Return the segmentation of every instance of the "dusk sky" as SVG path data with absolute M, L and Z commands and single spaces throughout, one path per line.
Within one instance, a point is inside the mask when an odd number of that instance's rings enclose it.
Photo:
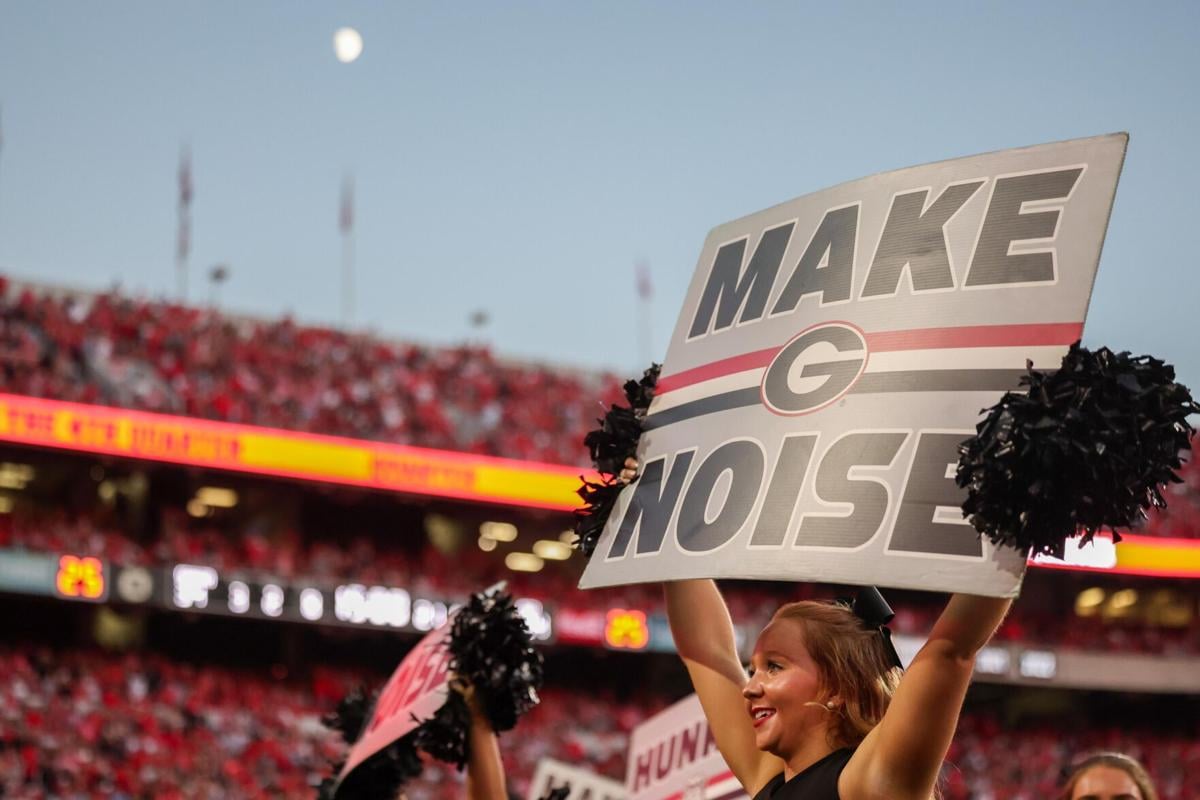
M 653 355 L 661 357 L 705 236 L 714 225 L 803 194 L 874 172 L 998 149 L 1118 131 L 1132 135 L 1086 329 L 1086 343 L 1154 353 L 1178 364 L 1185 382 L 1200 383 L 1196 320 L 1200 240 L 1200 89 L 1200 3 L 690 3 L 52 2 L 0 0 L 0 273 L 99 290 L 118 281 L 127 291 L 173 297 L 178 163 L 183 146 L 191 147 L 194 186 L 190 300 L 209 302 L 208 270 L 220 262 L 231 269 L 219 303 L 232 311 L 333 323 L 339 319 L 339 191 L 345 174 L 356 180 L 357 325 L 394 337 L 444 343 L 471 337 L 468 314 L 484 308 L 492 320 L 480 333 L 502 354 L 629 371 L 640 368 L 634 264 L 644 260 L 653 275 Z M 346 65 L 334 58 L 332 35 L 342 25 L 359 29 L 366 44 L 361 59 Z

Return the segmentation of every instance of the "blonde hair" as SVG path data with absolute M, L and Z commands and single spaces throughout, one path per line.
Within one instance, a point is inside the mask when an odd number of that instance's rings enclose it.
M 1123 771 L 1135 782 L 1144 800 L 1159 800 L 1159 796 L 1145 767 L 1137 760 L 1130 756 L 1115 752 L 1099 752 L 1086 757 L 1074 764 L 1068 780 L 1058 796 L 1059 800 L 1070 800 L 1076 786 L 1085 773 L 1094 767 L 1105 766 Z
M 771 620 L 790 620 L 803 625 L 806 649 L 817 668 L 821 687 L 826 699 L 838 697 L 842 704 L 831 710 L 837 717 L 828 729 L 829 745 L 835 748 L 856 748 L 883 717 L 903 673 L 900 668 L 893 666 L 880 632 L 867 626 L 848 608 L 839 604 L 811 601 L 799 601 L 782 606 Z

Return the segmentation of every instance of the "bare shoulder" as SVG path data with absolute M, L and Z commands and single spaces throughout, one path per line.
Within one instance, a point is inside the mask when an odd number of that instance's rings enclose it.
M 872 740 L 877 738 L 877 728 L 871 731 L 855 751 L 838 778 L 838 793 L 841 800 L 869 800 L 874 797 L 871 792 L 871 753 L 875 747 Z

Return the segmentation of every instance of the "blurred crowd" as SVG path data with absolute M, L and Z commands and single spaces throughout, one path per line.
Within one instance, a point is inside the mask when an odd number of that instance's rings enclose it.
M 280 666 L 273 675 L 173 661 L 158 654 L 5 649 L 0 653 L 0 797 L 22 800 L 38 798 L 139 798 L 216 800 L 242 798 L 313 800 L 315 787 L 345 750 L 340 738 L 320 721 L 363 676 L 320 668 L 303 680 L 289 678 Z M 541 705 L 521 721 L 521 735 L 503 736 L 505 762 L 513 789 L 523 794 L 539 760 L 550 756 L 606 775 L 622 777 L 628 732 L 642 719 L 661 707 L 621 703 L 598 692 L 576 697 L 550 687 Z M 461 800 L 465 797 L 457 771 L 432 760 L 420 780 L 407 786 L 411 800 Z
M 269 320 L 230 317 L 219 312 L 113 293 L 90 295 L 11 287 L 0 275 L 0 386 L 7 392 L 54 399 L 125 407 L 279 428 L 563 464 L 581 464 L 587 457 L 581 441 L 607 403 L 620 399 L 620 380 L 612 375 L 501 361 L 484 346 L 429 347 L 330 329 L 299 325 L 288 318 Z M 1169 509 L 1155 512 L 1138 532 L 1146 535 L 1200 538 L 1200 464 L 1189 464 L 1182 473 L 1183 482 L 1168 488 Z
M 620 398 L 619 381 L 611 375 L 500 361 L 484 346 L 438 348 L 393 342 L 368 335 L 299 325 L 287 317 L 268 321 L 227 316 L 216 311 L 110 293 L 92 296 L 10 288 L 0 276 L 0 384 L 10 393 L 184 415 L 254 425 L 563 464 L 586 462 L 582 439 L 602 410 L 599 403 Z
M 996 714 L 963 713 L 944 770 L 944 800 L 1050 800 L 1061 786 L 1061 769 L 1077 756 L 1101 750 L 1123 752 L 1140 760 L 1148 769 L 1162 800 L 1200 799 L 1200 741 L 1193 731 L 1187 735 L 1163 734 L 1161 722 L 1128 714 L 1106 725 L 1068 724 L 1060 717 L 1054 721 L 1007 726 Z
M 112 293 L 97 296 L 13 289 L 0 277 L 0 391 L 554 463 L 579 463 L 586 456 L 580 442 L 605 403 L 619 397 L 616 377 L 500 361 L 483 347 L 435 348 L 298 325 L 289 319 L 253 320 Z M 320 668 L 304 678 L 177 662 L 160 655 L 0 648 L 0 798 L 308 798 L 342 745 L 318 721 L 360 677 Z M 451 553 L 439 552 L 421 536 L 406 537 L 403 548 L 371 536 L 312 537 L 290 530 L 191 518 L 182 508 L 164 508 L 152 539 L 134 538 L 98 511 L 23 508 L 0 515 L 0 547 L 95 555 L 123 565 L 207 564 L 232 577 L 324 582 L 352 581 L 403 587 L 422 597 L 460 598 L 495 579 L 502 559 L 468 542 Z M 1083 730 L 1059 726 L 1010 728 L 993 716 L 965 714 L 948 760 L 945 800 L 1020 800 L 1052 796 L 1062 765 L 1076 752 L 1101 747 L 1123 749 L 1145 759 L 1168 799 L 1200 797 L 1200 743 L 1148 733 L 1143 723 Z M 514 791 L 523 796 L 537 761 L 549 756 L 622 780 L 628 732 L 665 701 L 620 702 L 599 692 L 571 693 L 552 687 L 515 736 L 504 737 L 505 756 Z M 1182 625 L 1083 617 L 1039 603 L 1018 604 L 998 634 L 1000 640 L 1078 648 L 1171 654 L 1200 652 L 1200 620 L 1193 592 L 1191 615 Z M 538 574 L 505 573 L 514 592 L 578 611 L 623 607 L 661 613 L 661 592 L 647 585 L 579 592 L 577 564 L 550 563 Z M 1200 539 L 1200 465 L 1193 461 L 1167 492 L 1170 508 L 1153 513 L 1139 534 Z M 829 596 L 831 587 L 738 583 L 726 588 L 737 621 L 757 625 L 783 601 Z M 408 788 L 411 800 L 458 800 L 462 781 L 453 771 L 432 763 L 421 780 Z M 891 627 L 900 633 L 925 634 L 941 608 L 932 599 L 904 600 Z
M 480 550 L 471 540 L 451 553 L 441 553 L 421 536 L 407 537 L 404 548 L 366 535 L 307 539 L 292 530 L 269 537 L 254 530 L 231 531 L 173 508 L 164 512 L 161 536 L 144 545 L 86 515 L 73 515 L 60 511 L 0 514 L 0 548 L 16 547 L 34 551 L 98 556 L 120 565 L 169 566 L 179 563 L 213 566 L 227 580 L 307 582 L 329 585 L 345 582 L 401 587 L 418 596 L 455 600 L 503 577 L 516 595 L 541 599 L 553 608 L 605 612 L 612 608 L 640 609 L 648 614 L 665 612 L 659 587 L 650 583 L 584 591 L 577 589 L 580 556 L 568 563 L 547 562 L 546 569 L 532 574 L 503 570 L 501 555 Z M 1187 589 L 1181 592 L 1189 609 L 1184 620 L 1133 614 L 1123 619 L 1077 615 L 1071 605 L 1075 596 L 1067 591 L 1061 607 L 1045 602 L 1018 603 L 996 636 L 998 640 L 1088 650 L 1154 653 L 1168 655 L 1200 653 L 1200 592 Z M 829 599 L 838 590 L 821 585 L 743 581 L 726 585 L 726 595 L 734 620 L 751 626 L 762 625 L 782 602 L 803 599 Z M 927 635 L 942 607 L 935 596 L 913 592 L 893 602 L 898 614 L 891 627 L 901 634 Z M 1106 576 L 1102 582 L 1110 596 L 1123 587 L 1117 576 Z M 1089 585 L 1085 576 L 1078 577 L 1074 592 Z M 1145 580 L 1129 579 L 1126 584 L 1146 589 Z M 1153 590 L 1162 590 L 1165 584 L 1155 580 Z M 1064 573 L 1055 573 L 1063 581 L 1070 580 Z
M 0 796 L 7 798 L 122 798 L 313 797 L 310 784 L 336 747 L 320 726 L 314 694 L 256 676 L 177 663 L 153 656 L 106 656 L 97 654 L 10 650 L 0 654 L 0 757 Z
M 1139 534 L 1166 537 L 1194 539 L 1200 537 L 1200 454 L 1193 454 L 1179 472 L 1180 482 L 1169 485 L 1163 493 L 1168 506 L 1152 511 L 1147 522 L 1134 532 Z M 1193 439 L 1193 446 L 1200 451 L 1200 439 Z
M 0 656 L 0 778 L 0 796 L 20 800 L 40 798 L 190 799 L 247 798 L 311 800 L 316 786 L 345 747 L 319 721 L 361 677 L 322 669 L 303 680 L 179 662 L 154 654 L 12 649 L 10 644 Z M 964 713 L 945 769 L 944 800 L 1030 800 L 1052 797 L 1063 767 L 1074 755 L 1101 747 L 1126 751 L 1145 760 L 1165 800 L 1200 797 L 1200 742 L 1193 736 L 1155 734 L 1153 720 L 1131 719 L 1105 726 L 1023 725 L 1013 728 L 988 713 Z M 523 798 L 538 761 L 548 756 L 623 782 L 628 733 L 642 720 L 659 711 L 665 702 L 621 702 L 600 692 L 572 693 L 549 687 L 540 706 L 500 739 L 512 793 Z M 420 779 L 406 786 L 410 800 L 460 800 L 465 796 L 460 777 L 453 769 L 431 761 Z

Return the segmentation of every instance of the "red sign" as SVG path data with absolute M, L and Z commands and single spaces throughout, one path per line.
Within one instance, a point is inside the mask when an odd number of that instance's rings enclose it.
M 73 599 L 101 601 L 106 597 L 107 589 L 103 561 L 94 557 L 81 557 L 73 555 L 62 555 L 60 559 L 55 581 L 55 589 L 60 596 Z
M 445 702 L 448 692 L 450 654 L 445 642 L 449 628 L 444 626 L 425 636 L 401 662 L 383 689 L 364 733 L 351 749 L 339 778 L 343 780 L 349 772 L 368 758 L 412 731 L 423 721 L 431 717 Z
M 649 630 L 645 613 L 637 610 L 611 609 L 607 615 L 605 634 L 605 641 L 608 646 L 618 649 L 642 650 L 646 648 L 649 642 Z
M 567 608 L 560 608 L 554 620 L 558 642 L 566 644 L 599 645 L 604 644 L 607 621 L 604 612 L 596 610 Z

